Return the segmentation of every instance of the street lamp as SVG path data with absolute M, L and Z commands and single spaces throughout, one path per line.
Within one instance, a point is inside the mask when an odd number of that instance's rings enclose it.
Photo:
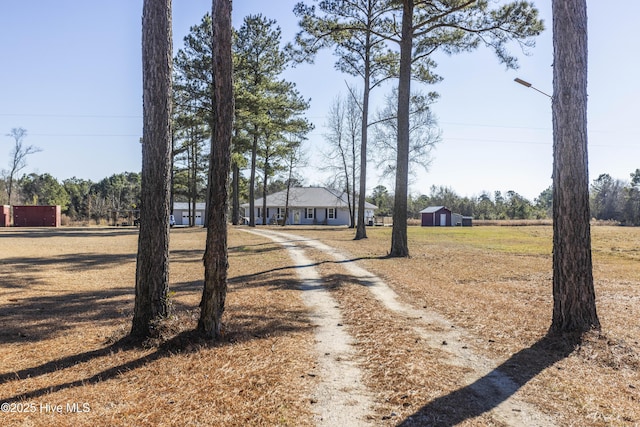
M 534 89 L 535 90 L 551 99 L 552 98 L 551 95 L 548 94 L 540 90 L 533 86 L 532 85 L 532 84 L 519 78 L 515 78 L 514 81 L 528 88 Z

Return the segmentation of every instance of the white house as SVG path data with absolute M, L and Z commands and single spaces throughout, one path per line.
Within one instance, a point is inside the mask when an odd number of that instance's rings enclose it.
M 322 187 L 293 187 L 289 192 L 287 224 L 298 225 L 349 225 L 350 221 L 347 193 Z M 263 198 L 255 200 L 255 210 L 256 224 L 262 224 L 262 216 L 266 216 L 268 225 L 284 220 L 287 191 L 283 190 L 279 192 L 266 196 L 266 212 L 263 212 Z M 365 224 L 373 222 L 374 212 L 377 206 L 365 202 Z M 242 205 L 245 210 L 245 217 L 250 217 L 249 202 Z M 352 205 L 356 205 L 357 210 L 357 202 L 351 201 Z
M 189 225 L 189 220 L 190 216 L 195 218 L 195 225 L 200 225 L 201 227 L 204 223 L 205 213 L 205 209 L 206 205 L 204 202 L 200 202 L 196 203 L 195 208 L 195 213 L 193 210 L 193 206 L 191 203 L 183 202 L 174 202 L 173 209 L 173 213 L 175 220 L 175 225 Z

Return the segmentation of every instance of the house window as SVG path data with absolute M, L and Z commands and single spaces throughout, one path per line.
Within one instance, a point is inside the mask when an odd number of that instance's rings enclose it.
M 284 218 L 285 210 L 284 208 L 277 208 L 277 219 L 282 219 Z
M 336 209 L 334 208 L 329 208 L 328 211 L 328 219 L 336 219 Z
M 306 208 L 305 211 L 305 219 L 313 219 L 314 217 L 314 208 Z
M 260 218 L 262 217 L 261 212 L 262 209 L 261 208 L 257 208 L 257 217 Z

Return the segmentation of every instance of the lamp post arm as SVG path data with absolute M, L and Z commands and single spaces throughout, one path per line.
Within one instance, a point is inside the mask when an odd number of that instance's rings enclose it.
M 515 78 L 514 81 L 528 88 L 530 88 L 550 98 L 551 100 L 552 96 L 540 90 L 535 87 L 530 83 L 519 78 Z

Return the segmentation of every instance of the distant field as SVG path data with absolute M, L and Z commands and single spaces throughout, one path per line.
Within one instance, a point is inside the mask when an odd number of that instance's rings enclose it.
M 137 229 L 94 228 L 0 229 L 0 400 L 29 413 L 0 413 L 1 425 L 150 425 L 313 425 L 313 403 L 309 398 L 318 380 L 313 374 L 313 330 L 297 289 L 295 271 L 285 250 L 266 239 L 232 228 L 230 232 L 230 286 L 225 317 L 225 342 L 213 345 L 191 340 L 189 332 L 196 324 L 203 275 L 202 260 L 205 230 L 176 228 L 171 231 L 171 300 L 176 314 L 169 323 L 173 334 L 139 349 L 120 343 L 130 325 L 133 302 Z M 474 337 L 473 350 L 501 364 L 522 384 L 517 394 L 544 412 L 558 416 L 559 425 L 639 425 L 640 416 L 640 228 L 592 227 L 594 272 L 602 335 L 592 335 L 572 353 L 558 357 L 560 350 L 540 345 L 551 321 L 551 226 L 511 227 L 485 226 L 466 228 L 409 228 L 410 259 L 384 259 L 390 245 L 391 228 L 369 227 L 366 241 L 353 241 L 353 231 L 344 228 L 302 227 L 269 228 L 315 238 L 348 254 L 362 266 L 382 277 L 404 300 L 415 307 L 435 310 Z M 411 333 L 412 319 L 398 319 L 380 310 L 353 278 L 346 277 L 340 266 L 310 252 L 345 314 L 345 328 L 358 338 L 367 384 L 376 397 L 372 425 L 395 425 L 439 396 L 450 395 L 461 386 L 457 368 L 447 367 L 446 353 L 428 347 Z M 488 414 L 464 420 L 463 425 L 500 424 Z M 90 410 L 79 413 L 66 412 L 66 404 L 76 402 Z M 63 414 L 47 409 L 63 405 Z

